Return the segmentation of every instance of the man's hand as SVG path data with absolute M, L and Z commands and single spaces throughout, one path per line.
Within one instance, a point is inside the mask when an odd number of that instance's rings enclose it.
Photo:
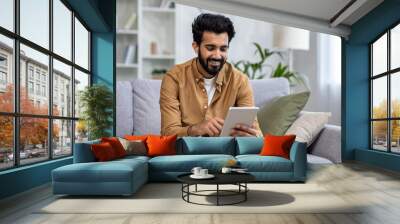
M 202 122 L 192 126 L 188 134 L 191 136 L 206 136 L 204 135 L 213 136 L 219 136 L 222 130 L 223 124 L 224 124 L 224 120 L 220 118 L 216 117 L 209 120 L 206 120 Z
M 249 126 L 245 124 L 236 124 L 234 128 L 231 131 L 230 135 L 234 137 L 241 137 L 245 136 L 249 137 L 252 136 L 256 137 L 257 136 L 261 136 L 262 134 L 256 129 L 255 129 L 254 125 L 250 126 Z

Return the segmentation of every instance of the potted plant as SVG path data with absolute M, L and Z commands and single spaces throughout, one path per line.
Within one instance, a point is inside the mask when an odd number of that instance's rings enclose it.
M 85 88 L 80 94 L 80 105 L 79 105 L 82 109 L 82 116 L 83 122 L 79 123 L 87 125 L 88 136 L 89 140 L 91 140 L 107 136 L 111 136 L 108 130 L 112 125 L 112 121 L 113 97 L 112 93 L 106 85 L 100 84 L 96 84 Z

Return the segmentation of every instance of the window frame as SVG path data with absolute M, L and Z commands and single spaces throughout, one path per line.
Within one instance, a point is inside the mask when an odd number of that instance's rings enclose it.
M 400 72 L 400 67 L 395 68 L 391 70 L 391 30 L 397 26 L 400 26 L 400 21 L 397 21 L 374 39 L 368 44 L 369 50 L 369 106 L 369 148 L 370 150 L 382 152 L 394 154 L 400 154 L 400 152 L 392 152 L 392 129 L 391 125 L 392 121 L 400 121 L 400 117 L 392 117 L 391 104 L 392 104 L 391 93 L 391 82 L 392 76 L 399 72 Z M 387 110 L 386 118 L 373 118 L 373 82 L 374 80 L 382 77 L 386 77 L 387 93 L 387 106 L 386 110 Z M 374 75 L 373 72 L 373 44 L 385 35 L 387 33 L 387 60 L 386 71 L 382 73 Z M 373 123 L 375 121 L 387 121 L 386 127 L 387 125 L 386 151 L 381 150 L 374 148 Z
M 52 160 L 56 160 L 68 157 L 73 156 L 75 139 L 75 124 L 80 118 L 75 116 L 75 108 L 72 106 L 70 116 L 53 115 L 53 65 L 53 59 L 72 67 L 71 68 L 71 89 L 72 95 L 71 104 L 74 105 L 75 101 L 75 90 L 74 86 L 75 78 L 75 69 L 87 74 L 89 78 L 88 86 L 92 86 L 92 72 L 91 51 L 92 45 L 91 43 L 92 31 L 78 14 L 72 8 L 65 0 L 59 0 L 71 13 L 70 24 L 71 22 L 71 59 L 67 59 L 53 51 L 53 33 L 54 31 L 53 26 L 54 22 L 53 13 L 53 0 L 48 0 L 49 6 L 49 48 L 47 49 L 27 39 L 20 35 L 20 0 L 13 0 L 14 19 L 14 30 L 12 31 L 0 26 L 0 34 L 13 40 L 13 62 L 11 70 L 14 80 L 14 108 L 13 112 L 0 112 L 0 116 L 10 116 L 13 120 L 13 150 L 14 156 L 13 166 L 0 168 L 0 172 L 25 166 L 41 163 Z M 46 82 L 45 93 L 48 97 L 48 113 L 45 115 L 20 113 L 20 87 L 21 83 L 20 76 L 20 45 L 22 44 L 48 56 L 49 60 L 48 67 L 48 76 Z M 19 143 L 20 139 L 20 119 L 25 117 L 28 118 L 43 118 L 47 119 L 48 125 L 47 147 L 48 155 L 40 161 L 31 163 L 21 164 L 20 157 Z M 53 123 L 58 120 L 65 121 L 70 121 L 72 126 L 71 129 L 71 153 L 67 155 L 57 156 L 53 155 L 54 149 L 53 144 Z M 89 60 L 88 70 L 75 63 L 75 18 L 81 23 L 88 32 L 88 53 Z M 27 63 L 27 67 L 26 82 L 33 81 L 34 85 L 34 92 L 36 92 L 35 86 L 38 82 L 42 85 L 41 75 L 43 71 L 39 71 L 39 79 L 37 80 L 36 74 L 37 70 L 33 69 L 33 80 L 30 75 L 30 65 Z M 37 95 L 42 97 L 42 94 Z

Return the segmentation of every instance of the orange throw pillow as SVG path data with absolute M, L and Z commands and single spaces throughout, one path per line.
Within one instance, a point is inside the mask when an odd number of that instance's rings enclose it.
M 294 141 L 295 141 L 296 135 L 275 136 L 271 135 L 265 135 L 264 140 L 264 144 L 262 149 L 260 153 L 260 155 L 265 156 L 279 156 L 288 159 L 290 158 L 290 149 Z
M 101 142 L 106 142 L 110 143 L 110 144 L 114 150 L 115 154 L 117 157 L 118 158 L 125 157 L 126 155 L 126 151 L 123 147 L 123 146 L 120 142 L 118 138 L 114 137 L 103 137 L 101 140 Z
M 176 143 L 177 135 L 169 136 L 155 136 L 152 135 L 148 136 L 146 141 L 148 149 L 148 156 L 152 157 L 156 156 L 167 155 L 175 155 L 176 153 Z
M 117 157 L 113 148 L 111 144 L 107 142 L 103 142 L 98 144 L 93 144 L 91 145 L 91 149 L 97 161 L 101 161 L 99 162 L 105 161 L 109 161 L 117 158 Z

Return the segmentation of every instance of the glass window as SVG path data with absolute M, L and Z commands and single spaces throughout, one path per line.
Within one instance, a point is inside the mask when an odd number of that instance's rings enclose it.
M 0 3 L 0 26 L 11 31 L 14 31 L 14 25 L 13 21 L 14 15 L 14 0 L 1 0 Z
M 0 34 L 0 52 L 1 58 L 3 58 L 0 62 L 1 63 L 0 70 L 0 74 L 1 78 L 0 83 L 0 112 L 14 112 L 14 85 L 13 79 L 14 74 L 13 71 L 12 66 L 8 66 L 9 62 L 4 58 L 13 58 L 13 40 L 4 36 Z M 2 10 L 0 8 L 0 13 Z
M 376 79 L 374 79 L 372 85 L 372 91 L 373 97 L 372 102 L 373 100 L 373 111 L 372 118 L 376 119 L 377 118 L 387 118 L 387 77 L 386 76 Z
M 391 56 L 391 69 L 395 69 L 400 67 L 400 25 L 397 25 L 396 27 L 391 30 L 391 44 L 390 48 Z
M 25 164 L 34 163 L 40 161 L 49 159 L 48 146 L 48 119 L 39 118 L 21 117 L 20 120 L 20 153 L 19 151 L 20 157 L 20 164 Z
M 80 101 L 80 96 L 81 92 L 85 89 L 85 87 L 89 86 L 89 75 L 80 71 L 81 70 L 75 69 L 75 117 L 80 117 L 81 112 Z
M 62 120 L 56 119 L 58 120 L 53 120 L 53 156 L 55 157 L 59 157 L 69 155 L 73 154 L 72 153 L 72 121 L 70 120 Z
M 83 142 L 88 140 L 88 131 L 86 122 L 83 120 L 78 120 L 80 121 L 75 121 L 75 142 Z
M 393 74 L 391 76 L 391 117 L 396 118 L 400 118 L 400 76 L 400 72 Z
M 67 59 L 72 60 L 71 56 L 72 40 L 71 42 L 72 34 L 72 21 L 71 23 L 72 16 L 72 12 L 59 0 L 53 0 L 53 39 L 54 37 L 53 44 L 53 48 L 54 52 Z
M 372 53 L 373 51 L 372 60 L 373 76 L 383 73 L 387 71 L 387 34 L 385 34 L 376 41 L 372 46 Z
M 21 82 L 20 97 L 20 105 L 21 113 L 30 114 L 48 115 L 48 104 L 49 100 L 47 96 L 47 91 L 45 87 L 45 92 L 43 95 L 43 90 L 41 89 L 40 82 L 41 73 L 40 70 L 46 74 L 48 74 L 48 60 L 49 62 L 48 56 L 33 49 L 25 45 L 21 44 L 21 56 L 22 54 L 26 57 L 21 57 L 20 65 L 21 67 L 21 71 L 20 78 Z M 31 66 L 35 67 L 38 81 L 40 81 L 36 85 L 35 96 L 30 96 L 27 90 L 25 85 L 26 75 L 25 71 L 26 65 L 26 61 L 30 61 L 29 62 Z M 42 96 L 44 96 L 40 98 L 43 102 L 39 105 L 32 105 L 28 99 L 35 98 Z M 46 86 L 49 84 L 45 81 Z
M 400 120 L 392 120 L 391 123 L 391 151 L 396 153 L 400 153 Z
M 49 1 L 47 0 L 34 0 L 36 1 L 28 0 L 20 0 L 20 31 L 22 36 L 39 45 L 47 49 L 48 49 L 49 45 Z
M 75 63 L 79 65 L 84 68 L 89 70 L 89 33 L 79 20 L 75 17 Z
M 373 133 L 372 137 L 373 145 L 373 149 L 384 151 L 387 151 L 387 121 L 373 121 L 372 124 L 372 133 Z
M 0 114 L 0 127 L 1 125 L 0 132 L 0 170 L 3 169 L 8 168 L 13 166 L 14 162 L 13 142 L 14 132 L 13 117 L 9 116 L 1 116 Z
M 29 88 L 28 92 L 29 90 L 29 94 L 34 94 L 34 86 L 33 82 L 29 81 L 31 82 L 28 82 L 28 90 Z
M 59 93 L 58 93 L 60 82 L 62 86 L 64 82 L 65 83 L 71 83 L 72 85 L 72 70 L 71 66 L 65 64 L 55 59 L 53 61 L 53 67 L 54 67 L 53 71 L 54 83 L 53 87 L 56 94 L 53 95 L 53 102 L 55 102 L 59 103 L 58 101 L 58 97 Z M 65 106 L 66 110 L 65 113 L 67 114 L 62 114 L 62 116 L 66 116 L 71 117 L 72 115 L 72 90 L 61 87 L 60 92 L 61 96 L 66 96 L 67 96 L 67 102 L 64 102 L 64 101 L 63 97 L 61 97 L 61 99 L 64 104 L 60 105 L 61 106 Z M 60 113 L 59 108 L 55 108 L 57 109 L 53 109 L 53 114 L 55 115 L 59 115 Z

